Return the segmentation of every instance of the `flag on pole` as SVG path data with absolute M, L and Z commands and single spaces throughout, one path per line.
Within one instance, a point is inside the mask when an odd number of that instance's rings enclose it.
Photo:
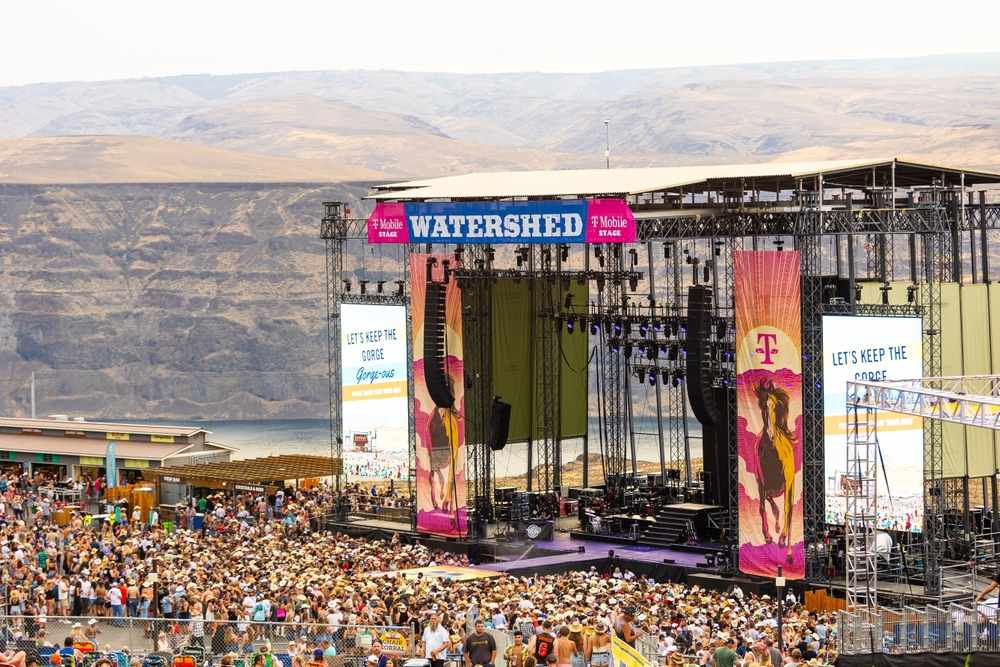
M 106 488 L 115 488 L 117 484 L 116 456 L 115 451 L 115 441 L 109 441 L 106 452 L 106 460 L 105 464 L 106 472 Z

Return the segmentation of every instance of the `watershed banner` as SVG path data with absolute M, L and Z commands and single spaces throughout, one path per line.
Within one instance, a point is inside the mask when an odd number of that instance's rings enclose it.
M 846 385 L 848 381 L 864 380 L 878 382 L 919 378 L 923 376 L 922 318 L 912 317 L 823 316 L 823 376 L 825 436 L 826 516 L 827 523 L 844 525 L 846 511 L 847 453 Z M 921 418 L 879 410 L 876 423 L 879 460 L 879 475 L 876 483 L 877 505 L 877 529 L 882 530 L 917 532 L 922 531 L 924 497 L 923 476 L 923 423 Z
M 416 444 L 417 530 L 446 537 L 467 537 L 467 516 L 463 342 L 461 293 L 454 279 L 444 284 L 443 260 L 449 260 L 456 269 L 456 257 L 451 254 L 414 254 L 410 255 L 412 304 L 414 397 Z M 428 336 L 442 341 L 437 357 L 425 357 L 425 340 Z M 428 387 L 428 380 L 434 382 L 439 379 L 435 386 Z
M 631 243 L 636 241 L 636 225 L 634 215 L 626 203 L 618 198 L 583 200 L 414 203 L 379 203 L 367 221 L 368 243 L 479 243 L 483 244 L 570 243 Z
M 405 306 L 354 304 L 341 305 L 341 343 L 344 470 L 349 479 L 408 480 L 408 411 L 406 310 Z
M 774 578 L 780 565 L 785 578 L 800 579 L 805 576 L 802 487 L 802 430 L 800 258 L 798 251 L 738 251 L 734 253 L 737 358 L 739 521 L 739 566 L 745 574 Z

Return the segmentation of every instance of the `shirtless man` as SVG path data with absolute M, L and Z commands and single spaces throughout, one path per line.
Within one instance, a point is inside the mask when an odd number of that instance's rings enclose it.
M 570 630 L 568 625 L 563 625 L 560 630 L 555 642 L 555 651 L 557 667 L 571 667 L 571 656 L 576 647 L 575 643 L 569 639 Z

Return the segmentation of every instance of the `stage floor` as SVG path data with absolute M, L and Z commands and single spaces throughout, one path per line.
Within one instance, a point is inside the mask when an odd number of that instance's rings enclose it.
M 687 551 L 636 545 L 611 544 L 572 539 L 568 530 L 579 528 L 579 522 L 576 516 L 559 517 L 556 522 L 553 540 L 526 541 L 522 540 L 500 541 L 496 539 L 498 534 L 502 534 L 506 524 L 489 524 L 485 545 L 494 544 L 516 549 L 520 554 L 496 555 L 497 562 L 477 566 L 494 571 L 502 571 L 513 562 L 530 559 L 533 564 L 549 566 L 564 562 L 573 563 L 574 569 L 580 569 L 589 562 L 604 559 L 613 551 L 616 558 L 651 563 L 663 563 L 665 559 L 673 560 L 675 566 L 693 568 L 706 563 L 704 554 Z M 364 527 L 389 531 L 409 532 L 409 525 L 388 521 L 364 520 L 349 522 L 352 527 Z M 532 557 L 532 551 L 545 552 L 555 551 L 559 554 Z M 581 545 L 586 549 L 582 555 L 578 550 Z

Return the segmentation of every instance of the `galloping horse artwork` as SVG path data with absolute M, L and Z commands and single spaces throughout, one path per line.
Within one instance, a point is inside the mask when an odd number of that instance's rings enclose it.
M 739 485 L 739 565 L 742 572 L 759 576 L 775 577 L 780 566 L 785 578 L 803 578 L 805 574 L 802 489 L 802 383 L 800 278 L 798 253 L 771 251 L 739 251 L 734 253 L 735 296 L 737 340 L 737 398 Z
M 774 519 L 774 530 L 779 534 L 778 545 L 787 548 L 786 561 L 789 565 L 793 562 L 791 541 L 791 525 L 795 492 L 795 459 L 793 444 L 798 442 L 798 437 L 788 429 L 789 395 L 784 389 L 775 386 L 773 382 L 761 380 L 753 389 L 764 425 L 756 441 L 756 468 L 755 472 L 762 531 L 767 544 L 774 542 L 769 527 L 768 505 L 772 511 Z M 783 498 L 784 512 L 783 518 L 776 503 L 775 498 Z

